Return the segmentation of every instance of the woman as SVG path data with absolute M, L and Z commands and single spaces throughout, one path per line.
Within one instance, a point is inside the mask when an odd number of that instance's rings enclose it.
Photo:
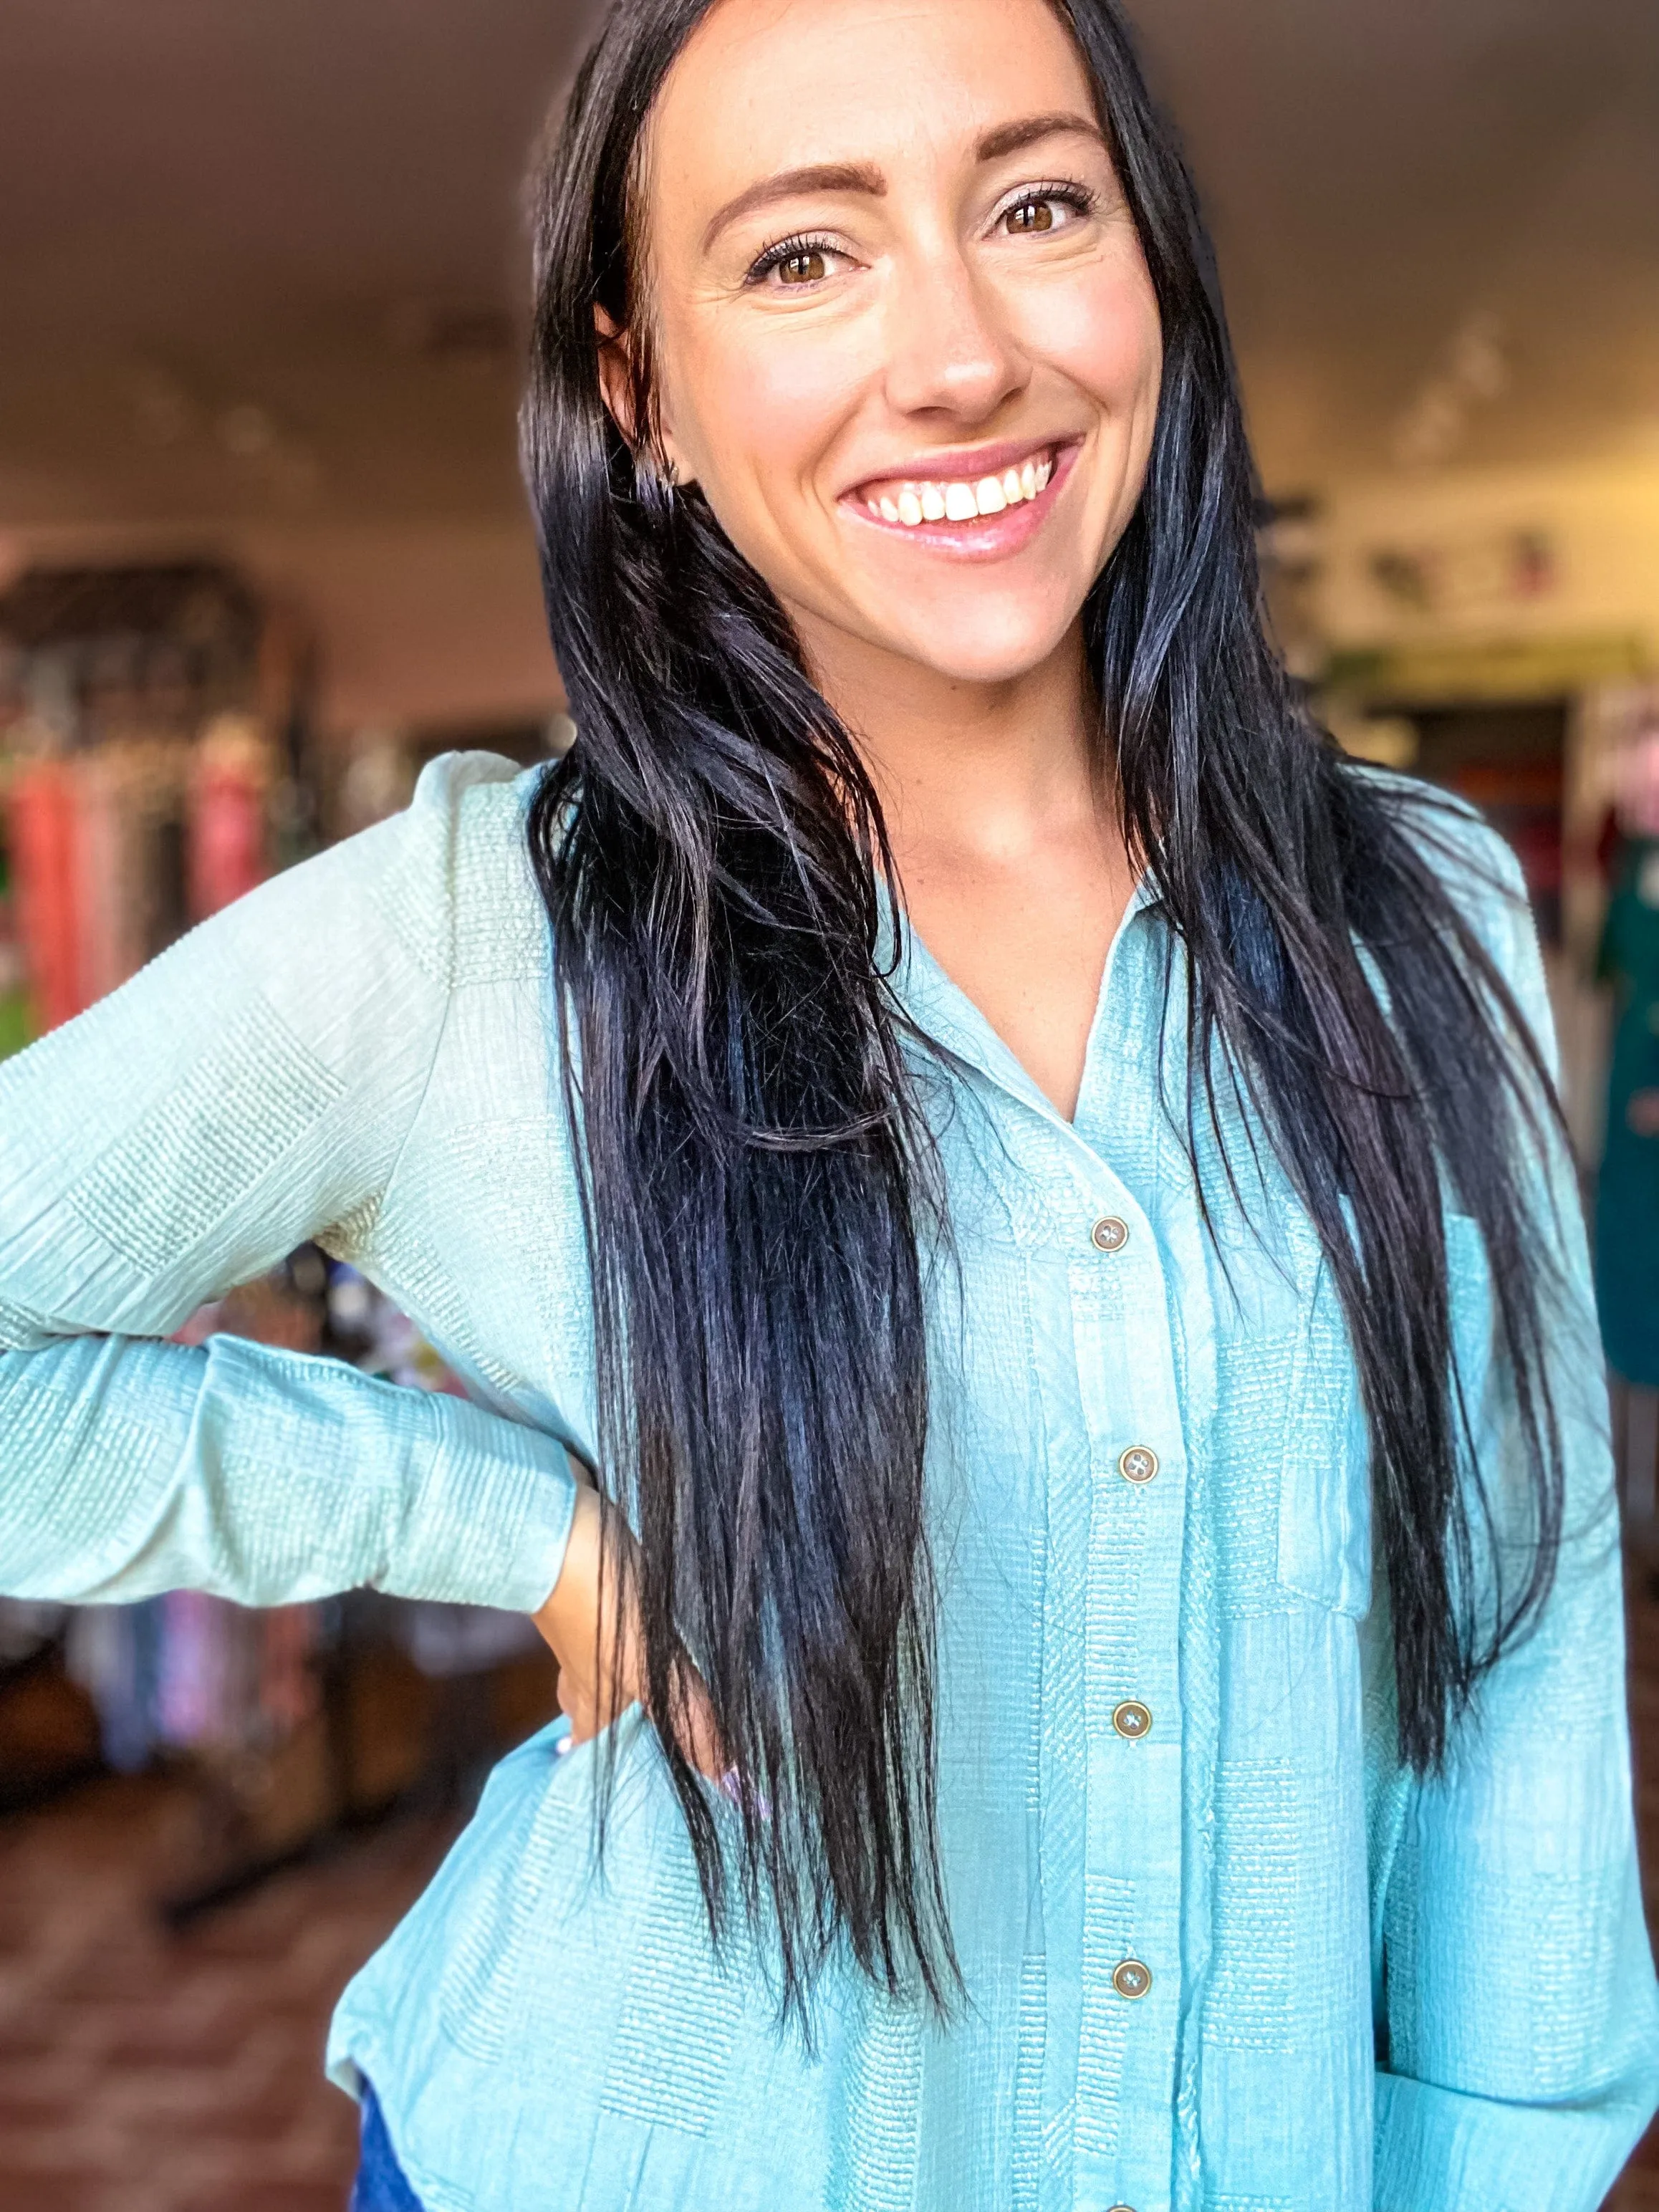
M 545 775 L 453 757 L 428 771 L 411 810 L 234 908 L 4 1079 L 5 1560 L 14 1589 L 116 1599 L 185 1580 L 264 1601 L 351 1584 L 533 1608 L 560 1659 L 567 1720 L 506 1760 L 433 1889 L 343 2000 L 330 2065 L 368 2102 L 362 2202 L 452 2208 L 1352 2208 L 1595 2205 L 1655 2105 L 1659 2034 L 1632 1844 L 1614 1528 L 1583 1252 L 1550 1095 L 1540 966 L 1509 856 L 1470 817 L 1341 762 L 1304 723 L 1260 629 L 1242 418 L 1190 189 L 1105 0 L 622 0 L 585 65 L 542 187 L 527 465 L 577 745 Z M 218 1340 L 200 1353 L 146 1340 L 308 1235 L 350 1256 L 414 1311 L 473 1382 L 483 1407 L 410 1398 L 315 1363 Z

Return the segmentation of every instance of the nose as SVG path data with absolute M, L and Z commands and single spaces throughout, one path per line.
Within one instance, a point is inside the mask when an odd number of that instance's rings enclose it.
M 892 290 L 887 334 L 887 397 L 895 411 L 908 415 L 933 414 L 972 425 L 984 422 L 1028 381 L 1030 366 L 1012 337 L 994 288 L 982 280 L 954 240 L 907 256 Z

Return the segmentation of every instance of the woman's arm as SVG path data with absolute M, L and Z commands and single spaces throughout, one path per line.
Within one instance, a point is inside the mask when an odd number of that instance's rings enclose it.
M 1659 2102 L 1659 2002 L 1641 1902 L 1632 1808 L 1618 1521 L 1607 1443 L 1603 1372 L 1576 1191 L 1565 1158 L 1552 1194 L 1559 1226 L 1549 1237 L 1565 1278 L 1550 1364 L 1564 1433 L 1568 1497 L 1558 1581 L 1540 1624 L 1489 1674 L 1443 1777 L 1419 1786 L 1397 1782 L 1382 1916 L 1386 2054 L 1376 2078 L 1376 2212 L 1594 2212 Z M 1490 1289 L 1474 1241 L 1453 1241 L 1454 1300 L 1461 1353 L 1482 1405 L 1483 1465 L 1501 1483 L 1512 1421 L 1500 1389 L 1482 1375 Z M 1497 856 L 1514 894 L 1505 914 L 1493 898 L 1489 939 L 1546 1049 L 1554 1049 L 1541 966 L 1512 860 L 1482 833 L 1486 865 Z
M 1632 1830 L 1616 1527 L 1586 1528 L 1583 1513 L 1564 1553 L 1559 1584 L 1538 1634 L 1501 1662 L 1484 1688 L 1476 1720 L 1443 1778 L 1405 1792 L 1382 1919 L 1386 2050 L 1376 2081 L 1376 2212 L 1594 2212 L 1659 2102 L 1659 2014 Z
M 553 1440 L 456 1400 L 398 1389 L 335 1363 L 216 1337 L 200 1350 L 159 1341 L 201 1304 L 375 1200 L 389 1182 L 433 1069 L 446 1016 L 455 815 L 470 783 L 511 772 L 477 756 L 434 763 L 406 814 L 275 880 L 193 933 L 106 1001 L 0 1068 L 0 1590 L 71 1600 L 128 1599 L 180 1584 L 266 1605 L 370 1583 L 400 1594 L 535 1608 L 559 1577 L 574 1488 L 562 1449 Z

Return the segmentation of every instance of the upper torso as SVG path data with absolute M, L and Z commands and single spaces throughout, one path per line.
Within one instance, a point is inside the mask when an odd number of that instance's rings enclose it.
M 832 1971 L 818 1990 L 812 2046 L 784 2027 L 743 1934 L 711 1951 L 687 1842 L 647 1728 L 625 1717 L 603 1868 L 589 1865 L 596 1753 L 537 1737 L 504 1762 L 437 1881 L 341 2002 L 330 2063 L 374 2081 L 399 2157 L 428 2212 L 960 2212 L 1367 2211 L 1376 2117 L 1392 2099 L 1402 2170 L 1455 2143 L 1481 2212 L 1511 2203 L 1469 2162 L 1468 2113 L 1591 2095 L 1644 2064 L 1653 2027 L 1650 1971 L 1613 1965 L 1633 1910 L 1617 1619 L 1605 1543 L 1486 1702 L 1491 1761 L 1420 1790 L 1395 1764 L 1385 1610 L 1374 1605 L 1366 1438 L 1344 1322 L 1313 1235 L 1260 1133 L 1224 1109 L 1236 1191 L 1204 1117 L 1187 1123 L 1182 957 L 1148 886 L 1113 944 L 1070 1122 L 916 944 L 896 980 L 914 1019 L 954 1058 L 917 1066 L 947 1184 L 953 1243 L 932 1258 L 930 1535 L 939 1587 L 939 1827 L 966 2004 L 948 2027 Z M 100 1130 L 88 1168 L 30 1143 L 0 1187 L 0 1343 L 44 1347 L 0 1383 L 0 1425 L 24 1451 L 80 1369 L 64 1329 L 164 1330 L 204 1282 L 313 1232 L 398 1297 L 515 1435 L 594 1454 L 592 1341 L 575 1151 L 555 1062 L 552 955 L 523 839 L 528 781 L 474 756 L 430 769 L 411 816 L 263 894 L 243 919 L 161 963 L 99 1025 L 18 1071 L 12 1095 L 64 1132 Z M 465 1597 L 498 1520 L 551 1547 L 560 1524 L 525 1464 L 463 1415 L 336 1387 L 306 1362 L 256 1361 L 230 1351 L 208 1458 L 191 1421 L 192 1480 L 237 1541 L 170 1504 L 164 1533 L 50 1546 L 31 1588 L 126 1595 L 185 1571 L 255 1602 L 325 1572 Z M 1472 1406 L 1480 1402 L 1486 1291 L 1477 1237 L 1449 1222 L 1455 1315 Z M 334 1504 L 373 1488 L 379 1444 L 416 1471 L 348 1544 Z M 286 1442 L 295 1392 L 324 1408 L 304 1447 L 356 1437 L 329 1491 Z M 1581 1957 L 1596 1987 L 1533 2027 L 1539 1968 L 1565 1978 Z M 1583 1503 L 1600 1495 L 1606 1452 L 1589 1413 L 1571 1438 Z M 130 1128 L 112 1074 L 89 1106 L 87 1079 L 120 1042 L 139 1103 Z M 1591 2166 L 1569 2148 L 1550 2203 L 1576 2203 Z M 276 1498 L 227 1484 L 257 1446 Z M 1492 896 L 1484 919 L 1511 968 L 1516 925 Z M 94 1496 L 57 1461 L 60 1494 L 94 1525 Z M 539 1601 L 535 1558 L 501 1601 Z M 1616 2034 L 1607 1993 L 1628 1973 Z
M 934 1100 L 956 1243 L 934 1280 L 933 1540 L 940 1583 L 940 1826 L 969 2008 L 948 2033 L 847 1981 L 825 1989 L 817 2055 L 776 2030 L 767 1987 L 740 1954 L 722 1972 L 708 1949 L 689 1852 L 646 1737 L 630 1731 L 601 1887 L 586 1875 L 594 1759 L 538 1740 L 509 1759 L 432 1894 L 346 1996 L 332 2048 L 375 2079 L 428 2202 L 556 2206 L 848 2207 L 1163 2204 L 1200 2133 L 1209 2185 L 1243 2203 L 1361 2204 L 1371 2149 L 1373 1858 L 1368 1855 L 1362 1621 L 1370 1598 L 1365 1441 L 1343 1324 L 1310 1229 L 1267 1159 L 1206 1236 L 1181 1125 L 1180 966 L 1156 900 L 1142 893 L 1112 949 L 1071 1126 L 914 941 L 900 991 L 920 1024 L 973 1072 Z M 468 883 L 500 871 L 502 921 L 477 924 L 478 964 L 459 991 L 424 1105 L 374 1217 L 340 1249 L 417 1313 L 478 1384 L 592 1453 L 592 1352 L 574 1161 L 548 1042 L 548 974 L 532 885 L 513 859 L 520 794 L 505 785 L 473 793 Z M 1389 1769 L 1386 1713 L 1372 1725 L 1374 1812 Z M 527 2100 L 544 2179 L 526 2171 Z M 442 1960 L 436 2007 L 415 2002 Z

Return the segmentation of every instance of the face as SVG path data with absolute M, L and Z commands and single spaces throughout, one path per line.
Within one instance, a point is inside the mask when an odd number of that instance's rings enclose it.
M 643 151 L 645 280 L 662 443 L 679 481 L 699 483 L 720 525 L 790 611 L 815 669 L 896 658 L 957 680 L 994 684 L 1029 675 L 1067 646 L 1085 596 L 1134 511 L 1150 452 L 1162 362 L 1157 305 L 1134 227 L 1097 125 L 1088 78 L 1073 43 L 1044 0 L 720 0 L 680 55 L 658 100 Z M 613 354 L 607 384 L 618 407 L 623 380 Z

